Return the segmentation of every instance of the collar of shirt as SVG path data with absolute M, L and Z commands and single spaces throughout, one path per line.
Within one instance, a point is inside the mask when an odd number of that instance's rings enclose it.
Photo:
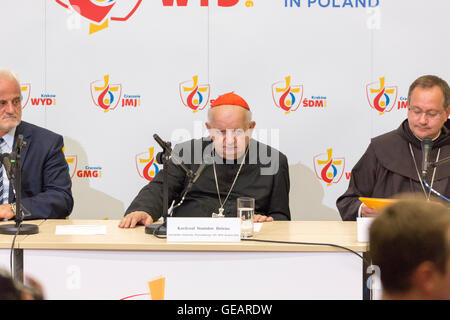
M 5 150 L 2 150 L 3 153 L 10 153 L 12 150 L 14 142 L 14 137 L 16 129 L 16 127 L 15 127 L 12 129 L 6 134 L 2 137 L 5 141 L 6 145 Z

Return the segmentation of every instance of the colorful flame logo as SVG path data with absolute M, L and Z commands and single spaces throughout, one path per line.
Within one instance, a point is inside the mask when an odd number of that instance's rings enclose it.
M 316 174 L 319 179 L 323 181 L 329 186 L 333 184 L 339 182 L 343 175 L 345 164 L 345 158 L 332 158 L 332 149 L 327 149 L 327 154 L 320 154 L 314 157 L 314 166 Z M 327 160 L 323 160 L 325 155 Z
M 141 153 L 137 155 L 136 156 L 136 166 L 139 176 L 147 180 L 148 181 L 152 181 L 156 175 L 159 171 L 159 167 L 157 164 L 157 162 L 154 157 L 154 147 L 150 147 L 148 151 L 148 152 Z
M 300 105 L 303 95 L 303 85 L 291 85 L 291 77 L 287 76 L 284 81 L 277 82 L 272 85 L 272 93 L 275 105 L 285 111 L 286 115 L 293 111 L 296 111 Z
M 109 75 L 105 75 L 103 80 L 103 84 L 100 86 L 96 86 L 97 83 L 101 83 L 101 81 L 96 81 L 91 84 L 91 92 L 92 98 L 96 106 L 97 106 L 103 109 L 105 113 L 116 108 L 119 102 L 120 98 L 122 94 L 122 86 L 119 84 L 110 84 Z
M 27 105 L 29 101 L 31 92 L 31 84 L 29 83 L 23 83 L 25 84 L 20 84 L 21 96 L 22 109 L 24 109 Z
M 70 174 L 71 179 L 73 178 L 77 168 L 78 156 L 76 155 L 66 155 L 65 152 L 65 148 L 64 146 L 62 150 L 65 156 L 66 161 L 68 164 L 69 176 Z
M 137 294 L 135 294 L 125 297 L 124 297 L 119 300 L 135 300 L 144 297 L 148 296 L 152 300 L 164 300 L 165 296 L 165 282 L 166 278 L 162 276 L 160 276 L 148 282 L 149 292 Z
M 191 80 L 180 83 L 179 88 L 180 86 L 180 96 L 182 101 L 184 105 L 191 109 L 194 113 L 205 108 L 209 100 L 210 94 L 210 85 L 198 85 L 198 75 L 194 75 Z M 185 85 L 190 82 L 193 84 L 189 86 Z
M 378 82 L 370 83 L 372 84 L 367 85 L 366 90 L 367 98 L 371 107 L 378 111 L 380 115 L 385 113 L 391 111 L 395 104 L 397 97 L 398 90 L 396 86 L 385 87 L 385 77 L 381 77 Z
M 88 20 L 90 22 L 89 29 L 89 34 L 91 34 L 103 30 L 109 26 L 109 20 L 116 21 L 127 21 L 135 12 L 141 4 L 142 0 L 138 0 L 128 13 L 128 14 L 123 17 L 108 17 L 111 11 L 117 2 L 116 0 L 68 0 L 69 4 L 64 3 L 62 0 L 56 0 L 56 4 L 57 3 L 67 9 L 72 8 L 81 16 Z

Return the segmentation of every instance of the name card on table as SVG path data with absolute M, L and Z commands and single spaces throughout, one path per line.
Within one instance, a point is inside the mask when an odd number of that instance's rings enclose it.
M 240 235 L 240 230 L 241 222 L 240 218 L 177 218 L 169 217 L 167 220 L 167 241 L 170 242 L 239 242 L 241 238 Z

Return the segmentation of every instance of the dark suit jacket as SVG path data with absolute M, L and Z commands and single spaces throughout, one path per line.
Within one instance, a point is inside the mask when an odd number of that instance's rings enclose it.
M 26 143 L 26 147 L 21 150 L 22 182 L 22 206 L 26 208 L 32 215 L 24 218 L 26 219 L 55 219 L 68 217 L 73 209 L 73 199 L 71 189 L 72 183 L 70 178 L 68 165 L 62 150 L 63 146 L 63 137 L 48 130 L 23 121 L 16 128 L 14 140 L 14 147 L 16 142 L 18 135 L 22 134 Z M 10 183 L 9 194 L 9 203 L 15 202 L 15 197 Z

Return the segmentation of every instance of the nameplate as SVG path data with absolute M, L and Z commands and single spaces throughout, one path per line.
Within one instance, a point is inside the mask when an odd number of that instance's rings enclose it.
M 240 230 L 241 222 L 239 218 L 179 218 L 169 217 L 167 220 L 167 241 L 170 242 L 240 242 Z

